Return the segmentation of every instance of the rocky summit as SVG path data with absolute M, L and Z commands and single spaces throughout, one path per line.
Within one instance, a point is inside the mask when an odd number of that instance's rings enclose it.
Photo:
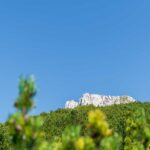
M 95 94 L 85 93 L 87 94 L 82 94 L 84 95 L 80 98 L 79 102 L 78 102 L 74 100 L 67 101 L 65 105 L 65 108 L 74 108 L 78 106 L 93 105 L 97 107 L 99 106 L 104 107 L 102 106 L 107 106 L 115 104 L 123 104 L 135 102 L 137 101 L 133 98 L 129 96 L 107 96 Z

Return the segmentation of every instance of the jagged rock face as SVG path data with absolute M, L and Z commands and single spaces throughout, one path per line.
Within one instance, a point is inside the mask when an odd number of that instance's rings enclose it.
M 122 104 L 129 103 L 137 101 L 136 100 L 129 96 L 106 96 L 94 94 L 85 93 L 87 94 L 85 94 L 80 98 L 79 103 L 73 100 L 71 101 L 67 101 L 65 107 L 66 108 L 74 108 L 80 105 L 81 106 L 89 105 L 93 105 L 97 107 L 98 106 L 107 106 L 115 104 Z
M 82 98 L 80 100 L 79 104 L 83 106 L 83 105 L 87 105 L 102 106 L 106 106 L 116 104 L 122 104 L 136 101 L 131 97 L 127 96 L 106 96 L 94 94 L 85 93 L 87 94 L 84 94 Z
M 71 109 L 76 107 L 80 104 L 79 103 L 73 100 L 69 100 L 71 101 L 67 101 L 65 105 L 65 108 L 71 108 Z

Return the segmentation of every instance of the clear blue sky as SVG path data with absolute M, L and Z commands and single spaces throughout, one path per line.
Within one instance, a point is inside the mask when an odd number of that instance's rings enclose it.
M 150 8 L 150 0 L 144 0 L 70 0 L 26 0 L 22 1 L 18 0 L 4 0 L 0 2 L 0 121 L 4 121 L 10 113 L 14 111 L 13 107 L 13 103 L 18 93 L 18 76 L 21 74 L 27 75 L 32 74 L 36 75 L 39 91 L 36 97 L 37 101 L 37 107 L 33 113 L 37 114 L 41 112 L 52 110 L 63 107 L 67 99 L 78 99 L 82 94 L 86 92 L 110 95 L 130 95 L 142 101 L 150 101 Z

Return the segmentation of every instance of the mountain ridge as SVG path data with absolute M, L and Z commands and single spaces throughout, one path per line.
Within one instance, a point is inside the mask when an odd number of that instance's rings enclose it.
M 109 106 L 115 104 L 123 104 L 135 102 L 137 101 L 132 97 L 130 96 L 110 96 L 104 95 L 94 94 L 86 93 L 84 94 L 83 94 L 81 98 L 80 97 L 79 101 L 72 100 L 66 101 L 65 108 L 69 108 L 72 109 L 79 106 L 93 105 L 97 107 L 99 106 L 103 107 L 105 106 Z

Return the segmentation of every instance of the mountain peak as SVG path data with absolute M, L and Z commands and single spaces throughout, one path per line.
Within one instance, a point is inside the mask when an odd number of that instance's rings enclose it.
M 133 97 L 129 96 L 110 96 L 102 95 L 94 94 L 86 93 L 80 98 L 79 102 L 78 102 L 74 100 L 67 101 L 65 105 L 65 108 L 74 108 L 78 106 L 93 105 L 97 107 L 100 106 L 102 107 L 111 105 L 116 104 L 122 104 L 136 102 L 136 101 Z

